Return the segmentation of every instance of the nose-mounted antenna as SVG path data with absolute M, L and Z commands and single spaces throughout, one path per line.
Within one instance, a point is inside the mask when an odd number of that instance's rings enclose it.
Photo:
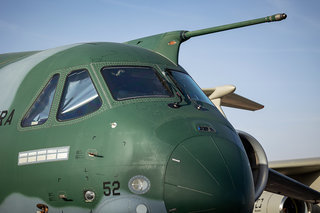
M 193 37 L 214 33 L 234 29 L 254 25 L 269 22 L 280 21 L 286 18 L 288 16 L 283 13 L 256 19 L 245 21 L 224 25 L 204 29 L 193 31 L 177 31 L 169 32 L 152 36 L 142 38 L 126 42 L 126 43 L 144 48 L 158 53 L 166 57 L 170 60 L 177 65 L 178 63 L 178 57 L 180 45 L 185 41 Z

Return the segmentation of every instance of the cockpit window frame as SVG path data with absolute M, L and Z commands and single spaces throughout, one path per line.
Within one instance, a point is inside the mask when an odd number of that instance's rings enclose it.
M 99 76 L 99 72 L 98 70 L 102 67 L 99 64 L 99 68 L 95 67 L 96 64 L 84 64 L 70 67 L 65 67 L 58 69 L 50 70 L 46 70 L 48 76 L 41 79 L 41 84 L 37 90 L 32 92 L 31 96 L 33 97 L 29 99 L 27 106 L 23 107 L 24 109 L 17 123 L 17 129 L 20 131 L 31 131 L 39 129 L 48 128 L 52 126 L 70 125 L 73 124 L 78 123 L 91 118 L 111 108 L 112 108 L 109 101 L 110 99 L 106 93 L 106 89 L 105 89 L 102 81 L 104 80 Z M 88 71 L 88 74 L 93 85 L 95 90 L 97 93 L 101 102 L 100 107 L 96 110 L 88 114 L 72 119 L 60 121 L 57 118 L 58 109 L 59 107 L 61 98 L 67 77 L 71 72 L 78 70 L 84 70 L 84 69 Z M 23 119 L 48 83 L 55 74 L 59 74 L 59 77 L 49 114 L 48 118 L 46 122 L 40 125 L 34 125 L 25 127 L 21 125 Z M 39 83 L 40 78 L 37 82 Z
M 44 126 L 48 121 L 49 120 L 53 110 L 54 102 L 55 99 L 58 94 L 57 93 L 59 82 L 61 78 L 60 74 L 58 73 L 54 73 L 42 88 L 41 91 L 36 97 L 28 109 L 26 113 L 24 113 L 24 115 L 20 122 L 20 127 L 24 129 L 27 128 L 33 128 L 41 126 Z M 53 90 L 53 94 L 51 100 L 49 101 L 50 103 L 49 110 L 45 120 L 43 123 L 38 123 L 32 124 L 32 122 L 28 125 L 23 124 L 27 117 L 30 116 L 30 113 L 38 100 L 45 96 L 43 96 L 51 82 L 55 80 L 55 85 Z
M 82 68 L 74 69 L 73 69 L 66 74 L 65 77 L 63 84 L 62 90 L 59 96 L 59 99 L 57 104 L 56 119 L 59 123 L 65 122 L 82 119 L 82 118 L 90 115 L 95 113 L 101 109 L 103 105 L 103 101 L 100 94 L 99 95 L 99 90 L 96 85 L 94 81 L 88 68 L 84 67 L 80 67 Z M 88 113 L 86 113 L 80 116 L 74 117 L 67 119 L 60 119 L 59 116 L 62 99 L 64 95 L 64 93 L 69 75 L 78 71 L 86 71 L 93 87 L 94 88 L 96 93 L 97 93 L 97 98 L 99 99 L 100 103 L 99 107 L 92 111 Z
M 173 72 L 181 73 L 186 75 L 189 76 L 195 86 L 200 89 L 202 94 L 206 101 L 204 101 L 196 99 L 192 99 L 192 97 L 188 97 L 188 99 L 198 102 L 209 104 L 209 105 L 214 106 L 214 105 L 211 101 L 205 94 L 202 90 L 200 86 L 198 84 L 187 72 L 173 69 L 166 69 L 165 71 L 168 75 L 170 79 L 176 86 L 181 93 L 185 96 L 189 96 L 188 92 L 184 91 L 184 88 L 182 88 L 181 84 L 176 80 L 172 73 Z
M 144 100 L 157 100 L 166 99 L 174 97 L 174 94 L 170 86 L 170 84 L 159 72 L 156 68 L 152 66 L 134 65 L 122 66 L 124 65 L 106 65 L 108 66 L 104 66 L 100 69 L 100 73 L 106 87 L 107 88 L 112 99 L 115 103 L 119 103 L 127 101 Z M 104 77 L 104 76 L 102 72 L 106 69 L 111 69 L 113 68 L 146 68 L 152 70 L 166 92 L 168 92 L 168 95 L 161 95 L 157 96 L 157 95 L 136 96 L 129 97 L 123 98 L 117 98 L 113 93 L 112 89 Z

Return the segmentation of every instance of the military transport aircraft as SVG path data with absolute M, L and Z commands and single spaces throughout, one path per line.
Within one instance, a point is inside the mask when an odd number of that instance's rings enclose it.
M 254 110 L 262 108 L 263 106 L 233 93 L 235 86 L 225 86 L 201 90 L 189 75 L 178 63 L 178 56 L 180 44 L 192 37 L 266 22 L 279 21 L 286 18 L 285 13 L 272 16 L 195 31 L 176 31 L 143 38 L 123 43 L 90 43 L 76 44 L 40 51 L 0 54 L 0 130 L 1 168 L 0 212 L 77 213 L 109 213 L 206 212 L 243 212 L 262 211 L 265 202 L 260 196 L 264 190 L 282 195 L 283 205 L 282 212 L 306 212 L 309 205 L 320 202 L 320 193 L 293 179 L 269 168 L 265 153 L 259 142 L 246 132 L 236 131 L 225 117 L 221 105 Z

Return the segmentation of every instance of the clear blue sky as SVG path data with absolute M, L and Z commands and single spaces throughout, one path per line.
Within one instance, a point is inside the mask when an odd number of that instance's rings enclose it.
M 284 12 L 288 14 L 288 18 L 281 22 L 258 25 L 191 39 L 181 46 L 180 63 L 193 77 L 201 87 L 213 87 L 226 84 L 233 84 L 237 86 L 237 93 L 266 105 L 262 111 L 252 112 L 233 109 L 225 109 L 227 116 L 237 129 L 249 132 L 259 140 L 265 149 L 270 160 L 290 159 L 312 157 L 320 157 L 320 115 L 319 111 L 320 97 L 318 90 L 320 85 L 320 12 L 320 0 L 303 1 L 299 0 L 238 0 L 228 1 L 208 0 L 186 1 L 170 0 L 154 1 L 132 0 L 24 0 L 2 0 L 0 10 L 0 53 L 46 49 L 72 43 L 98 41 L 122 42 L 145 36 L 176 30 L 193 30 L 261 17 Z

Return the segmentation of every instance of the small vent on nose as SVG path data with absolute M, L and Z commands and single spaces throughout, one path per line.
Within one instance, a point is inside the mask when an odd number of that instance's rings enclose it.
M 213 133 L 217 131 L 213 128 L 209 126 L 198 126 L 197 130 L 198 128 L 198 131 L 203 132 L 213 132 Z

